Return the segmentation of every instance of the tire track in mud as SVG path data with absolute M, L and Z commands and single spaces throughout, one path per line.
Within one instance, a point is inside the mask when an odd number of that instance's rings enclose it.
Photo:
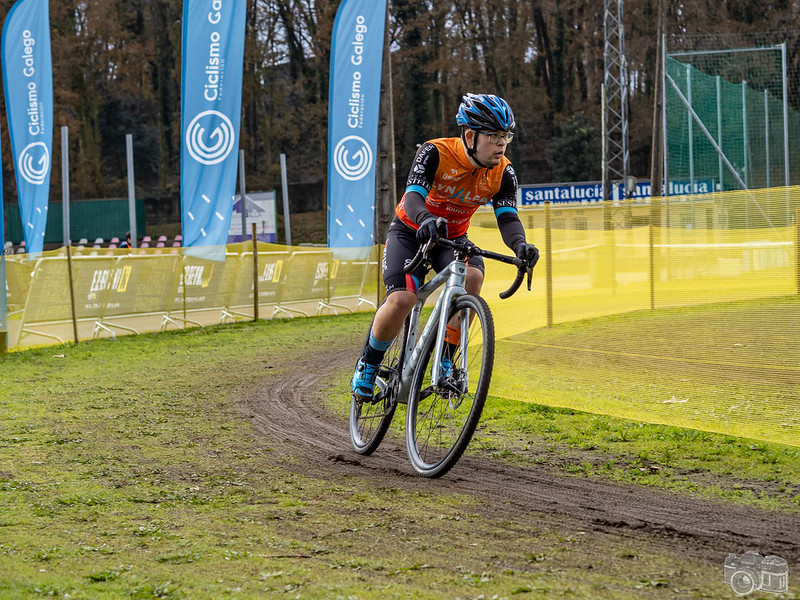
M 583 526 L 617 535 L 666 539 L 671 546 L 682 546 L 694 556 L 715 560 L 722 554 L 750 549 L 767 550 L 795 563 L 800 559 L 800 515 L 689 497 L 675 493 L 597 479 L 564 476 L 548 471 L 547 466 L 527 468 L 467 455 L 442 479 L 428 480 L 415 475 L 407 459 L 403 440 L 388 436 L 373 456 L 361 457 L 351 450 L 347 421 L 327 411 L 323 400 L 330 387 L 326 382 L 350 368 L 356 359 L 347 352 L 331 350 L 316 356 L 309 356 L 285 371 L 278 368 L 258 386 L 241 390 L 239 400 L 241 407 L 267 443 L 281 450 L 270 454 L 284 466 L 301 468 L 317 477 L 335 480 L 343 476 L 364 478 L 365 485 L 446 494 L 466 494 L 476 498 L 489 518 L 505 519 L 512 512 L 517 519 L 566 518 Z

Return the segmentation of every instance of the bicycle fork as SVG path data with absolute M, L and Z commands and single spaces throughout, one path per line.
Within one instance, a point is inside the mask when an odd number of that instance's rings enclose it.
M 447 276 L 447 283 L 442 294 L 435 304 L 431 315 L 424 329 L 420 335 L 418 344 L 415 335 L 409 335 L 406 341 L 406 354 L 409 358 L 406 363 L 400 397 L 407 398 L 408 390 L 412 376 L 416 366 L 422 358 L 422 351 L 431 335 L 436 335 L 436 340 L 432 360 L 431 387 L 437 387 L 441 374 L 441 364 L 445 341 L 448 322 L 447 316 L 451 305 L 459 296 L 466 295 L 465 285 L 467 268 L 466 263 L 450 264 L 449 273 L 442 272 L 418 291 L 420 297 L 412 312 L 412 322 L 418 323 L 419 316 L 426 299 L 441 283 L 441 279 Z M 467 330 L 462 326 L 461 331 L 462 348 L 465 346 Z M 415 326 L 410 333 L 416 332 Z M 462 355 L 462 362 L 466 358 Z

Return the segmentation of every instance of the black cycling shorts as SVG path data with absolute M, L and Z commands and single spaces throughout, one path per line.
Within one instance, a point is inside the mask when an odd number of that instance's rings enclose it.
M 382 270 L 387 295 L 395 291 L 402 290 L 414 292 L 422 285 L 425 272 L 421 265 L 411 273 L 404 273 L 404 267 L 412 261 L 420 247 L 416 239 L 416 231 L 395 217 L 392 222 L 388 233 L 383 257 Z M 438 272 L 446 267 L 455 258 L 453 249 L 438 246 L 433 249 L 431 256 L 431 262 L 434 270 Z M 483 257 L 475 256 L 468 259 L 468 266 L 476 268 L 485 273 Z M 466 239 L 466 234 L 454 239 Z

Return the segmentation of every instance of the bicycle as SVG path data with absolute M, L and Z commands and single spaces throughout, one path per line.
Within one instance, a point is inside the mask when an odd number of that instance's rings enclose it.
M 392 343 L 378 369 L 376 380 L 377 390 L 371 402 L 358 402 L 353 396 L 350 408 L 350 435 L 353 449 L 363 456 L 375 451 L 387 432 L 399 403 L 407 404 L 405 429 L 407 452 L 412 466 L 419 475 L 432 478 L 444 475 L 457 463 L 470 441 L 479 420 L 490 385 L 494 356 L 494 326 L 490 309 L 483 298 L 467 294 L 464 286 L 467 270 L 466 258 L 477 255 L 517 266 L 517 275 L 510 288 L 499 295 L 504 299 L 516 293 L 527 273 L 527 286 L 530 291 L 533 265 L 530 257 L 526 260 L 481 249 L 467 241 L 458 242 L 439 237 L 437 243 L 454 249 L 455 260 L 418 289 L 416 305 L 405 321 L 401 332 Z M 417 334 L 422 309 L 427 299 L 443 284 L 443 289 L 419 338 Z M 424 262 L 426 274 L 431 268 L 428 256 L 432 241 L 422 246 L 405 271 L 410 273 Z M 445 343 L 448 324 L 460 330 L 458 346 Z M 452 367 L 450 373 L 442 373 L 442 359 L 448 352 Z

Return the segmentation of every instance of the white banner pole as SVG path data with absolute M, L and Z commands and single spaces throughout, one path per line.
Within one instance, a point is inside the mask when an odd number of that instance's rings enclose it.
M 280 153 L 280 159 L 281 175 L 283 208 L 286 246 L 291 246 L 291 234 L 290 221 L 287 178 L 286 157 L 285 153 Z
M 127 175 L 128 181 L 129 217 L 129 229 L 131 236 L 131 248 L 137 248 L 137 231 L 136 206 L 134 176 L 133 149 L 132 134 L 126 134 Z

